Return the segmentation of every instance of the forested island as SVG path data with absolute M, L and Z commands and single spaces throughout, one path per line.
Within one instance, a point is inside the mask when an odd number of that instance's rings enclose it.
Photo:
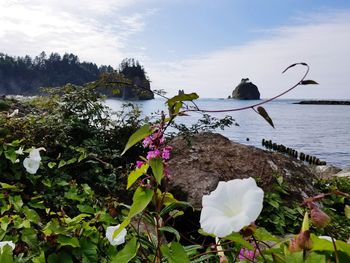
M 125 99 L 153 99 L 153 94 L 150 90 L 150 82 L 143 67 L 138 61 L 132 58 L 123 59 L 118 70 L 109 65 L 104 65 L 98 66 L 94 63 L 85 61 L 81 62 L 77 55 L 65 53 L 62 57 L 59 53 L 52 53 L 49 55 L 42 51 L 39 55 L 33 58 L 27 55 L 23 57 L 13 57 L 6 54 L 0 53 L 0 94 L 5 95 L 39 95 L 41 87 L 57 87 L 62 86 L 68 83 L 81 86 L 87 83 L 95 82 L 100 92 L 111 97 L 117 97 Z

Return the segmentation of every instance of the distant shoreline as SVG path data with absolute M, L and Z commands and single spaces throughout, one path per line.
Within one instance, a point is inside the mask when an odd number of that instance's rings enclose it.
M 350 105 L 350 101 L 346 100 L 348 101 L 331 100 L 305 100 L 301 101 L 293 103 L 294 104 L 315 105 Z

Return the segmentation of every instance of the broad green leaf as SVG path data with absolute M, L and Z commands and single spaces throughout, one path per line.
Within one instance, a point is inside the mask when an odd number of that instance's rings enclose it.
M 273 241 L 277 242 L 280 240 L 265 229 L 265 228 L 260 227 L 254 232 L 254 236 L 259 240 L 264 241 Z
M 147 172 L 149 165 L 146 163 L 141 166 L 141 167 L 136 169 L 130 173 L 128 177 L 127 188 L 128 189 L 134 184 L 137 179 Z
M 98 263 L 97 245 L 90 241 L 86 239 L 80 239 L 80 248 L 79 250 L 82 254 L 82 262 L 85 263 Z
M 133 202 L 130 209 L 128 216 L 128 218 L 131 218 L 143 211 L 151 201 L 154 193 L 152 189 L 148 189 L 140 186 L 136 190 L 133 197 Z
M 13 255 L 12 255 L 13 253 L 12 248 L 8 245 L 6 245 L 1 249 L 0 254 L 0 262 L 3 263 L 13 263 Z
M 167 260 L 170 263 L 184 263 L 188 262 L 189 263 L 190 261 L 187 255 L 185 250 L 182 245 L 177 242 L 172 242 L 171 241 L 170 246 L 164 245 L 161 246 L 161 251 L 163 255 Z
M 291 263 L 304 263 L 303 255 L 303 251 L 299 252 L 296 252 L 286 255 L 286 262 Z
M 57 163 L 55 162 L 49 162 L 48 165 L 49 168 L 51 169 L 57 165 Z
M 120 252 L 112 258 L 111 263 L 127 263 L 129 262 L 136 256 L 138 248 L 139 248 L 139 244 L 136 237 L 133 237 L 124 247 Z
M 45 254 L 43 250 L 42 250 L 39 256 L 36 257 L 32 259 L 32 263 L 46 263 L 45 256 Z
M 174 228 L 169 226 L 165 226 L 158 229 L 162 232 L 168 232 L 174 234 L 178 242 L 180 239 L 180 235 L 178 231 Z
M 317 81 L 311 80 L 304 80 L 299 83 L 302 85 L 316 84 L 320 84 L 316 82 Z
M 36 211 L 27 207 L 28 206 L 24 206 L 23 211 L 26 217 L 29 221 L 34 223 L 37 224 L 39 223 L 40 219 L 40 217 Z
M 345 205 L 344 211 L 345 215 L 349 220 L 350 218 L 350 206 L 349 205 Z
M 306 257 L 305 263 L 326 263 L 326 256 L 324 255 L 318 254 L 314 252 L 309 254 L 308 253 L 307 259 Z
M 178 201 L 170 204 L 166 206 L 166 207 L 161 210 L 160 215 L 162 217 L 166 215 L 172 211 L 178 208 L 185 209 L 192 206 L 187 202 L 182 201 Z
M 93 214 L 95 213 L 95 209 L 92 207 L 88 205 L 77 205 L 77 209 L 78 208 L 80 212 L 89 214 Z
M 187 101 L 191 101 L 199 98 L 199 96 L 195 93 L 191 93 L 189 94 L 185 94 L 177 95 L 171 98 L 167 101 L 168 106 L 171 107 L 176 103 L 178 102 Z
M 1 228 L 3 231 L 7 231 L 8 225 L 10 224 L 11 220 L 9 216 L 4 216 L 0 218 Z
M 17 154 L 15 153 L 15 149 L 11 148 L 12 149 L 7 150 L 4 152 L 6 159 L 10 160 L 13 164 L 15 163 L 17 158 Z
M 14 207 L 16 211 L 20 211 L 23 205 L 23 203 L 22 199 L 20 195 L 15 195 L 17 196 L 10 196 L 9 199 L 9 203 Z
M 153 130 L 149 124 L 146 124 L 139 129 L 133 134 L 130 137 L 125 147 L 125 148 L 121 154 L 122 155 L 130 148 L 137 143 L 146 137 L 150 135 L 153 131 Z
M 263 107 L 259 106 L 258 108 L 257 106 L 257 110 L 259 114 L 260 115 L 274 128 L 275 128 L 272 120 L 267 112 Z
M 60 247 L 65 246 L 75 247 L 79 247 L 80 245 L 78 239 L 75 237 L 71 237 L 60 235 L 57 239 L 57 243 L 60 244 Z
M 130 223 L 130 219 L 126 218 L 128 219 L 126 219 L 121 223 L 119 227 L 113 234 L 113 239 L 118 236 L 119 233 Z
M 15 189 L 19 189 L 18 188 L 16 185 L 12 185 L 5 183 L 0 183 L 2 189 L 13 189 L 11 190 Z
M 238 233 L 233 233 L 223 238 L 224 239 L 228 240 L 233 241 L 238 244 L 244 247 L 244 248 L 248 248 L 248 249 L 252 250 L 254 249 L 252 245 L 247 241 Z
M 22 241 L 23 241 L 32 249 L 36 249 L 38 245 L 38 239 L 37 232 L 32 228 L 27 228 L 22 230 Z
M 74 157 L 72 158 L 66 162 L 67 165 L 77 162 L 77 158 Z
M 158 184 L 160 184 L 162 179 L 163 179 L 164 175 L 164 169 L 163 160 L 160 158 L 154 158 L 149 161 L 149 162 L 152 169 L 153 174 Z
M 60 168 L 66 165 L 66 161 L 64 160 L 60 160 L 58 167 L 59 168 Z
M 50 263 L 73 263 L 73 261 L 70 255 L 66 254 L 68 253 L 60 252 L 62 253 L 53 253 L 48 256 L 48 258 L 47 262 Z

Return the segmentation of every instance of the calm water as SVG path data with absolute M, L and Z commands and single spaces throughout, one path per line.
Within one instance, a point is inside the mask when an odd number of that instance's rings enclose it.
M 350 106 L 332 105 L 303 105 L 293 104 L 296 100 L 277 100 L 264 105 L 275 125 L 275 129 L 268 125 L 266 121 L 251 109 L 237 112 L 214 114 L 211 115 L 219 118 L 230 114 L 240 126 L 234 126 L 227 128 L 223 131 L 219 130 L 217 131 L 234 141 L 262 148 L 261 141 L 263 138 L 270 139 L 274 142 L 293 148 L 306 154 L 314 155 L 330 164 L 342 167 L 350 166 Z M 244 101 L 221 99 L 201 99 L 196 102 L 199 107 L 203 109 L 227 109 L 241 107 L 251 105 L 255 101 Z M 161 109 L 166 110 L 163 99 L 156 99 L 151 101 L 133 102 L 139 106 L 142 111 L 143 116 L 147 116 Z M 195 123 L 200 117 L 198 113 L 193 113 L 189 116 L 179 117 L 177 122 L 187 124 Z M 112 110 L 117 111 L 124 102 L 110 99 L 105 102 Z

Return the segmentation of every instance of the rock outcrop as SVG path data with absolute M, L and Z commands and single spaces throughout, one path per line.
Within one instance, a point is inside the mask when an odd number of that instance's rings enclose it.
M 251 82 L 250 82 L 248 78 L 244 78 L 240 81 L 242 82 L 236 87 L 232 93 L 232 97 L 230 97 L 234 99 L 247 100 L 259 100 L 260 98 L 260 93 L 256 85 L 255 85 Z
M 191 137 L 189 141 L 181 137 L 175 138 L 170 144 L 173 148 L 172 157 L 169 163 L 169 170 L 171 177 L 169 181 L 168 190 L 174 194 L 176 198 L 190 202 L 195 208 L 200 209 L 201 205 L 202 196 L 210 192 L 215 189 L 219 181 L 226 181 L 237 178 L 246 178 L 251 177 L 255 178 L 259 186 L 268 191 L 276 180 L 276 176 L 283 176 L 285 182 L 287 182 L 290 188 L 290 192 L 296 200 L 302 200 L 306 195 L 311 196 L 317 193 L 313 186 L 314 175 L 304 163 L 281 154 L 262 150 L 251 146 L 247 146 L 231 141 L 227 138 L 219 134 L 211 133 L 202 133 Z

